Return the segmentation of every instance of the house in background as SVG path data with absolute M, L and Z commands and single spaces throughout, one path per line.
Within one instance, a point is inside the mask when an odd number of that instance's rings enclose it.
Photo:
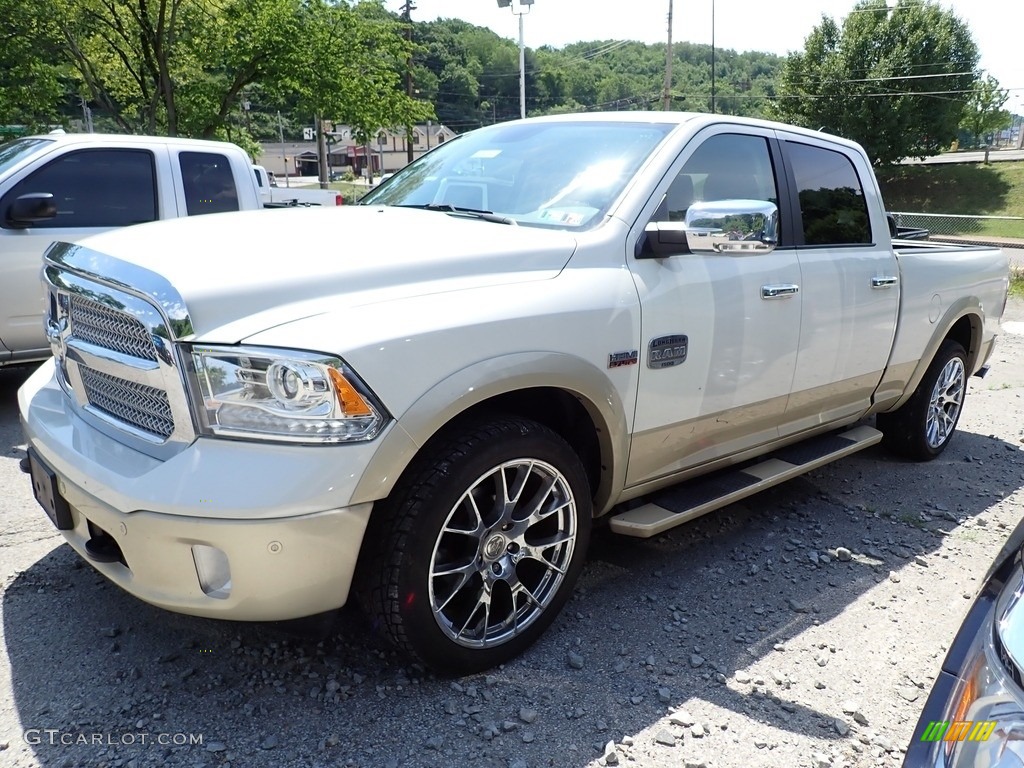
M 337 125 L 328 135 L 328 174 L 338 174 L 350 169 L 358 176 L 366 175 L 367 165 L 371 168 L 374 175 L 398 170 L 408 163 L 407 139 L 405 131 L 383 130 L 367 145 L 356 143 L 351 126 Z M 316 141 L 302 142 L 261 142 L 261 153 L 258 163 L 277 176 L 318 176 L 318 158 Z M 413 157 L 419 157 L 430 149 L 455 136 L 455 132 L 443 125 L 429 123 L 414 126 L 412 133 Z

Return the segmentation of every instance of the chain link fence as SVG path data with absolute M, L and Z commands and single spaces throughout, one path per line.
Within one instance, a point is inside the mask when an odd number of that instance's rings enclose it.
M 958 242 L 983 245 L 988 244 L 1005 245 L 1009 241 L 1019 240 L 1021 247 L 1024 247 L 1024 217 L 986 216 L 900 212 L 891 212 L 898 227 L 910 230 L 920 229 L 928 230 L 930 240 Z

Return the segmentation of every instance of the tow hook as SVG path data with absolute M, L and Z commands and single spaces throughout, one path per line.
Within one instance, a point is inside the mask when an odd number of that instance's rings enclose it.
M 105 563 L 124 562 L 121 550 L 115 539 L 108 533 L 91 522 L 89 522 L 88 528 L 91 536 L 85 543 L 85 551 L 91 559 L 97 562 Z
M 20 459 L 19 463 L 19 467 L 22 472 L 27 474 L 31 474 L 31 470 L 29 458 L 27 455 Z

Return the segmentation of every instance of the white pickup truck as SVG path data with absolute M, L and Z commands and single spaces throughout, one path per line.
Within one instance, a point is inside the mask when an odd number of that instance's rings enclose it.
M 557 116 L 494 125 L 447 142 L 400 172 L 356 206 L 180 220 L 111 232 L 80 246 L 56 244 L 46 253 L 47 332 L 54 354 L 19 390 L 19 405 L 29 449 L 24 462 L 41 505 L 72 547 L 119 587 L 154 605 L 195 615 L 244 620 L 289 619 L 337 609 L 354 595 L 397 646 L 434 668 L 459 674 L 501 663 L 529 646 L 552 621 L 574 588 L 595 519 L 626 536 L 648 536 L 877 442 L 918 460 L 940 455 L 954 434 L 970 375 L 985 372 L 1008 292 L 1008 262 L 1000 250 L 892 242 L 874 175 L 862 149 L 850 141 L 779 124 L 707 114 L 637 112 Z M 341 225 L 345 244 L 323 248 Z
M 336 191 L 298 187 L 280 187 L 270 173 L 262 165 L 254 165 L 253 170 L 261 198 L 265 203 L 288 204 L 298 206 L 334 206 L 343 204 L 343 197 L 341 193 Z
M 47 300 L 38 283 L 44 249 L 55 240 L 74 242 L 108 229 L 152 221 L 202 214 L 263 208 L 248 155 L 236 145 L 223 142 L 147 136 L 53 133 L 22 138 L 0 145 L 0 365 L 40 361 L 51 354 L 42 329 Z

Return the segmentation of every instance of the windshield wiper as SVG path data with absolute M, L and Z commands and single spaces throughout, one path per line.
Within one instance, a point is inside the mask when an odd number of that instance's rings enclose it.
M 414 208 L 433 211 L 437 211 L 465 215 L 491 222 L 512 225 L 517 225 L 516 220 L 490 211 L 457 206 L 446 203 L 429 203 L 431 204 L 409 205 L 400 205 L 396 207 Z

